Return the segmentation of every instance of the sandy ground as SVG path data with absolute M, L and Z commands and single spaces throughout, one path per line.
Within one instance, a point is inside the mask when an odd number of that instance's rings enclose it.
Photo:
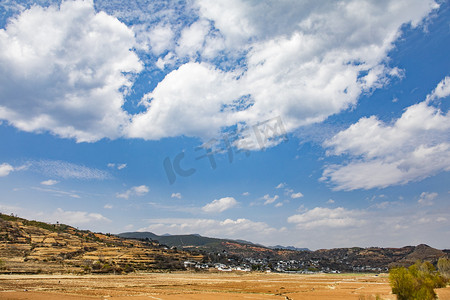
M 324 274 L 313 275 L 249 273 L 243 274 L 217 273 L 208 274 L 190 273 L 153 273 L 147 274 L 115 276 L 107 275 L 86 275 L 82 276 L 72 275 L 0 275 L 0 299 L 71 300 L 82 299 L 129 299 L 136 300 L 147 299 L 282 299 L 345 299 L 374 300 L 377 295 L 384 299 L 397 299 L 391 292 L 386 275 Z M 440 299 L 450 299 L 450 287 L 438 290 Z

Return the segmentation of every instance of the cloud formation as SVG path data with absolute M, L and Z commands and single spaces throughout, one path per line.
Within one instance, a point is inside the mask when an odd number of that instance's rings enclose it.
M 364 213 L 360 211 L 356 210 L 350 210 L 340 207 L 333 209 L 321 207 L 317 207 L 303 213 L 295 215 L 288 217 L 287 222 L 296 224 L 298 228 L 332 227 L 334 228 L 341 227 L 345 227 L 356 226 L 364 223 L 364 220 L 360 217 L 362 217 Z
M 7 120 L 9 124 L 28 132 L 37 132 L 48 131 L 63 138 L 75 138 L 78 142 L 99 140 L 105 137 L 114 138 L 121 136 L 122 127 L 127 123 L 128 115 L 122 108 L 124 101 L 124 92 L 132 86 L 130 74 L 142 71 L 142 65 L 135 53 L 131 50 L 135 44 L 133 31 L 113 17 L 101 12 L 96 13 L 92 1 L 63 1 L 59 7 L 55 5 L 44 8 L 35 5 L 9 21 L 5 29 L 0 29 L 0 119 Z
M 9 175 L 13 170 L 14 172 L 14 167 L 7 163 L 2 163 L 0 166 L 0 177 L 4 177 Z
M 107 179 L 111 177 L 109 173 L 105 171 L 94 168 L 90 168 L 85 166 L 63 161 L 43 160 L 39 161 L 31 161 L 27 162 L 25 166 L 29 169 L 33 171 L 37 172 L 49 177 L 68 179 L 70 179 L 99 180 Z
M 329 166 L 324 170 L 322 180 L 327 180 L 334 184 L 336 190 L 368 189 L 377 187 L 382 188 L 393 185 L 405 184 L 412 181 L 418 181 L 442 171 L 450 171 L 450 112 L 443 113 L 438 107 L 433 106 L 429 101 L 424 101 L 407 108 L 401 117 L 388 124 L 381 121 L 375 116 L 361 118 L 358 122 L 340 132 L 330 139 L 324 142 L 324 146 L 328 148 L 328 155 L 348 155 L 353 159 L 347 164 Z M 438 88 L 446 84 L 447 78 L 438 84 Z M 436 90 L 427 99 L 431 97 L 435 100 Z M 439 92 L 438 94 L 445 96 L 447 94 Z
M 159 234 L 163 234 L 169 232 L 172 234 L 190 234 L 195 233 L 210 237 L 214 237 L 240 239 L 246 239 L 257 242 L 274 234 L 283 230 L 274 228 L 263 222 L 257 222 L 242 218 L 233 220 L 233 219 L 218 220 L 210 219 L 197 219 L 183 218 L 175 219 L 168 218 L 164 219 L 152 219 L 148 220 L 150 225 L 144 228 L 139 229 L 139 231 L 150 231 Z
M 173 193 L 171 194 L 171 198 L 176 198 L 181 199 L 182 197 L 181 193 L 177 192 L 179 193 Z
M 431 206 L 434 204 L 433 201 L 438 195 L 439 194 L 435 192 L 429 193 L 431 192 L 422 192 L 418 201 L 418 204 L 422 206 Z
M 202 211 L 209 213 L 220 213 L 231 208 L 235 207 L 239 203 L 232 197 L 226 197 L 216 200 L 214 200 L 210 203 L 209 203 L 202 207 Z
M 56 184 L 60 182 L 56 180 L 48 179 L 50 180 L 42 181 L 41 183 L 42 185 L 51 186 Z
M 70 225 L 82 225 L 91 223 L 96 222 L 110 222 L 112 221 L 98 213 L 91 213 L 83 211 L 65 211 L 59 208 L 48 217 L 45 218 L 51 222 L 56 223 L 56 221 Z
M 133 187 L 122 193 L 117 193 L 116 196 L 118 198 L 128 199 L 132 196 L 139 196 L 137 197 L 143 196 L 149 192 L 149 187 L 145 185 L 140 185 L 142 186 L 137 186 Z
M 0 118 L 22 130 L 32 132 L 50 131 L 57 136 L 90 142 L 105 138 L 131 137 L 153 140 L 181 135 L 208 138 L 216 135 L 230 126 L 246 127 L 279 115 L 288 133 L 302 126 L 319 122 L 356 104 L 360 95 L 382 86 L 402 72 L 386 65 L 387 55 L 400 35 L 403 25 L 418 26 L 438 5 L 433 0 L 372 1 L 351 0 L 342 2 L 290 1 L 275 4 L 270 1 L 194 1 L 187 5 L 171 4 L 171 9 L 150 13 L 135 10 L 127 17 L 125 12 L 109 11 L 124 18 L 133 18 L 141 21 L 131 28 L 102 11 L 96 13 L 92 1 L 66 1 L 46 8 L 34 6 L 15 17 L 0 34 L 0 100 Z M 143 69 L 157 67 L 137 57 L 139 51 L 149 51 L 160 69 L 171 66 L 154 89 L 147 92 L 140 102 L 143 106 L 139 113 L 130 113 L 124 110 L 125 99 L 134 82 L 133 74 L 139 74 Z M 181 21 L 179 15 L 195 15 Z M 444 87 L 436 90 L 437 94 L 447 91 Z M 157 10 L 157 4 L 147 8 Z

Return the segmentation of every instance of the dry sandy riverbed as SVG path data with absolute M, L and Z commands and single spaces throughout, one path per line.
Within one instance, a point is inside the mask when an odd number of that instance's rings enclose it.
M 397 299 L 391 292 L 386 275 L 324 274 L 313 275 L 262 273 L 183 273 L 159 273 L 124 275 L 85 275 L 81 276 L 73 275 L 0 275 L 0 299 L 34 299 L 38 300 L 83 299 L 130 299 L 134 300 L 149 299 L 272 299 L 373 299 L 378 295 L 383 299 Z M 440 299 L 450 299 L 450 288 L 438 290 Z

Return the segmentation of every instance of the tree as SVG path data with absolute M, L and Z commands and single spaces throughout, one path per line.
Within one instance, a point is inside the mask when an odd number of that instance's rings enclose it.
M 450 259 L 441 257 L 438 261 L 437 266 L 440 273 L 447 281 L 450 280 Z
M 434 288 L 446 287 L 445 280 L 430 262 L 418 262 L 407 269 L 403 267 L 391 269 L 389 275 L 389 279 L 392 289 L 393 294 L 396 294 L 398 300 L 429 300 L 436 299 L 436 293 L 434 292 Z

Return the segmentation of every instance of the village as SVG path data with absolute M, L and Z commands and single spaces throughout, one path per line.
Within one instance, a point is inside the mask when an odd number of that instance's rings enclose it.
M 241 261 L 236 259 L 230 258 L 227 263 L 206 263 L 191 261 L 184 261 L 184 267 L 188 270 L 207 270 L 214 269 L 221 272 L 230 272 L 234 271 L 241 272 L 259 271 L 264 272 L 291 273 L 306 274 L 325 273 L 338 274 L 342 272 L 367 273 L 377 273 L 388 272 L 388 267 L 376 267 L 368 265 L 362 266 L 357 265 L 353 266 L 347 262 L 344 267 L 334 268 L 324 265 L 318 260 L 312 260 L 304 261 L 294 260 L 278 261 L 266 259 L 260 259 L 246 258 Z

